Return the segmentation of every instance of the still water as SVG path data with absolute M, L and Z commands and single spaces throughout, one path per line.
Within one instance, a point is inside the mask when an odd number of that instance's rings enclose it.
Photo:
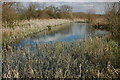
M 85 39 L 92 37 L 99 36 L 103 37 L 109 34 L 109 32 L 101 30 L 97 30 L 89 26 L 89 24 L 85 23 L 71 23 L 69 24 L 61 25 L 57 27 L 52 28 L 49 32 L 49 30 L 46 30 L 32 36 L 28 37 L 16 44 L 16 47 L 24 47 L 26 45 L 41 44 L 47 43 L 62 42 L 72 42 Z

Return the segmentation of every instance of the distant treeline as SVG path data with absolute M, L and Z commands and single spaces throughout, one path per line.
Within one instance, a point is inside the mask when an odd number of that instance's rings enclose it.
M 18 25 L 18 22 L 22 20 L 39 19 L 59 19 L 57 18 L 62 19 L 73 19 L 78 18 L 83 19 L 81 18 L 86 19 L 87 19 L 89 23 L 90 21 L 90 23 L 94 21 L 99 18 L 105 19 L 106 21 L 109 25 L 108 25 L 112 34 L 117 37 L 118 37 L 119 34 L 120 36 L 120 22 L 119 24 L 120 18 L 120 5 L 119 7 L 120 2 L 116 3 L 112 3 L 105 5 L 105 11 L 104 9 L 105 14 L 100 14 L 102 15 L 95 14 L 95 10 L 93 9 L 87 11 L 87 13 L 77 12 L 72 12 L 72 7 L 68 5 L 62 5 L 58 7 L 57 7 L 54 5 L 45 5 L 45 3 L 33 3 L 31 2 L 27 3 L 15 2 L 17 3 L 13 2 L 5 2 L 3 3 L 2 4 L 2 22 L 3 27 L 7 27 L 14 28 L 15 25 Z
M 8 3 L 3 3 L 2 9 L 3 7 L 3 13 L 2 11 L 3 15 L 3 21 L 7 20 L 7 18 L 13 17 L 13 18 L 17 17 L 18 18 L 21 20 L 26 19 L 28 20 L 36 18 L 42 19 L 46 19 L 50 18 L 48 19 L 57 18 L 66 18 L 70 19 L 73 18 L 72 11 L 72 7 L 71 7 L 67 5 L 61 5 L 59 8 L 52 5 L 44 7 L 44 4 L 42 7 L 41 4 L 33 3 L 28 3 L 27 7 L 25 7 L 25 4 L 11 2 L 11 3 L 6 2 Z
M 67 5 L 62 5 L 59 7 L 55 7 L 54 5 L 46 6 L 44 4 L 32 3 L 33 2 L 26 3 L 16 2 L 18 3 L 12 2 L 6 2 L 2 3 L 2 18 L 3 26 L 5 27 L 9 27 L 13 28 L 13 24 L 14 26 L 17 25 L 18 21 L 23 20 L 38 19 L 54 19 L 52 18 L 56 19 L 60 18 L 61 19 L 73 19 L 72 9 L 73 8 Z
M 88 17 L 88 14 L 88 13 L 90 14 L 92 13 L 92 15 L 92 19 L 93 17 L 93 15 L 97 17 L 98 16 L 100 15 L 95 15 L 95 13 L 93 13 L 94 11 L 92 12 L 84 13 L 80 12 L 73 13 L 72 11 L 72 7 L 68 5 L 62 5 L 58 7 L 57 7 L 53 5 L 46 6 L 44 3 L 31 3 L 33 2 L 26 3 L 16 2 L 18 3 L 12 2 L 5 2 L 3 3 L 2 4 L 2 22 L 5 24 L 4 27 L 6 26 L 7 27 L 12 27 L 12 26 L 17 24 L 19 22 L 17 21 L 23 20 L 38 19 L 68 19 L 81 18 L 91 18 L 89 17 Z M 89 14 L 90 17 L 91 15 L 90 16 Z

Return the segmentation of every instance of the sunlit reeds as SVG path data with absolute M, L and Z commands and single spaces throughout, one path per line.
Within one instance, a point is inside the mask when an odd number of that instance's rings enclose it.
M 71 43 L 64 42 L 60 43 L 48 44 L 37 44 L 32 46 L 32 51 L 30 45 L 27 45 L 23 48 L 19 48 L 18 50 L 14 49 L 11 47 L 10 46 L 8 50 L 4 49 L 3 52 L 3 77 L 6 78 L 10 77 L 23 78 L 29 77 L 29 78 L 33 77 L 31 78 L 117 78 L 119 77 L 120 69 L 120 65 L 119 67 L 120 59 L 119 61 L 120 55 L 118 52 L 118 45 L 116 42 L 112 41 L 107 41 L 104 39 L 98 38 L 94 38 L 96 39 L 92 39 L 86 40 L 82 42 L 79 41 Z
M 22 39 L 27 36 L 34 33 L 45 30 L 45 29 L 49 29 L 47 27 L 48 25 L 55 26 L 69 22 L 70 22 L 70 20 L 62 19 L 34 19 L 36 20 L 32 20 L 28 21 L 26 20 L 19 22 L 20 23 L 16 26 L 15 26 L 14 30 L 13 28 L 6 27 L 8 28 L 3 27 L 2 30 L 2 36 L 3 42 L 8 43 L 17 41 L 18 39 Z

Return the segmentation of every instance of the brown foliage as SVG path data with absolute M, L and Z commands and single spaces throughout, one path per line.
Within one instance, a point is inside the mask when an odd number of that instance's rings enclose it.
M 105 11 L 106 12 L 106 16 L 105 17 L 107 20 L 109 24 L 110 28 L 110 30 L 114 38 L 118 38 L 120 35 L 120 25 L 119 27 L 120 23 L 119 22 L 120 18 L 118 12 L 119 14 L 119 10 L 118 3 L 111 3 L 113 4 L 108 4 Z M 118 9 L 117 10 L 117 8 L 118 8 Z
M 2 22 L 4 27 L 8 27 L 13 28 L 14 26 L 15 24 L 16 26 L 17 15 L 13 8 L 12 7 L 13 3 L 3 3 L 2 8 Z

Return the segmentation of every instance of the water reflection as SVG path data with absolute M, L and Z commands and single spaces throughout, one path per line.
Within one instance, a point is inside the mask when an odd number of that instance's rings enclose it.
M 87 37 L 92 37 L 97 35 L 99 36 L 103 36 L 109 34 L 107 31 L 96 30 L 92 28 L 86 23 L 72 23 L 68 24 L 64 26 L 62 26 L 58 28 L 53 28 L 52 30 L 48 31 L 47 30 L 34 36 L 30 37 L 27 38 L 21 41 L 20 43 L 16 44 L 17 47 L 22 46 L 24 46 L 28 44 L 30 45 L 35 44 L 49 43 L 54 42 L 71 42 L 79 40 L 89 38 Z

